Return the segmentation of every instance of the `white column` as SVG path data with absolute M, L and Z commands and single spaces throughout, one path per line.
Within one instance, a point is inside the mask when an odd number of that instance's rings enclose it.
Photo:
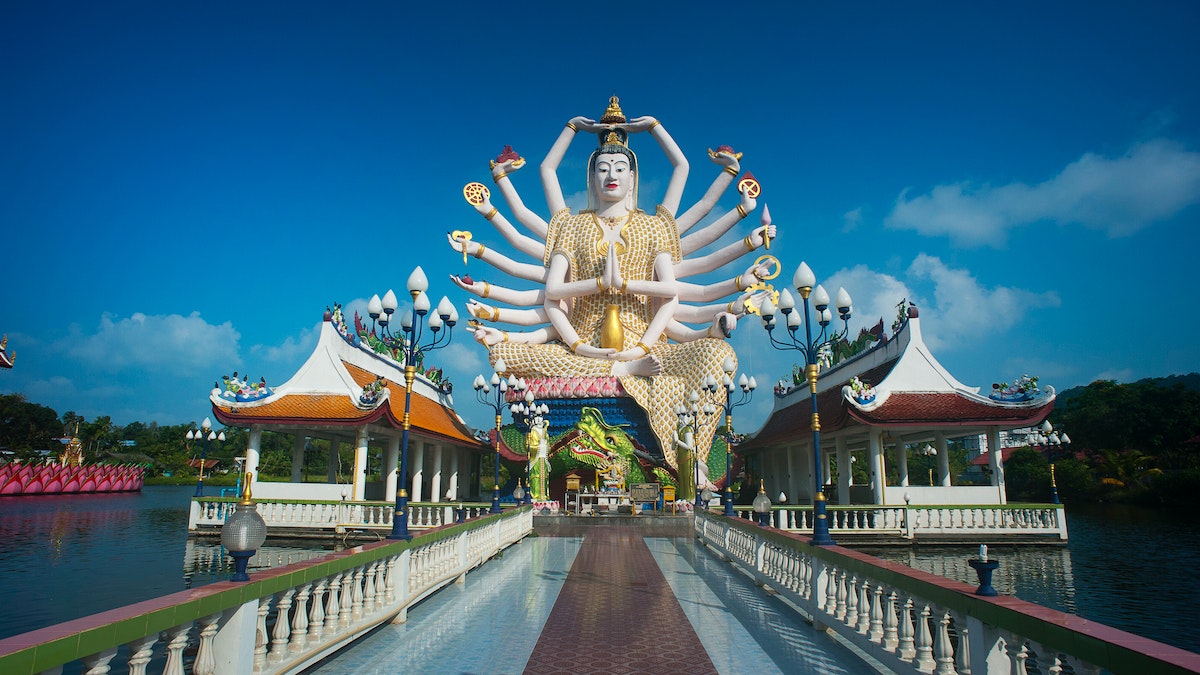
M 365 478 L 369 437 L 367 426 L 363 426 L 358 429 L 354 463 L 351 500 L 360 501 L 364 500 L 365 484 Z
M 306 436 L 302 432 L 297 432 L 294 437 L 291 472 L 291 482 L 295 483 L 299 483 L 303 481 L 302 471 L 303 467 Z
M 840 435 L 835 439 L 835 444 L 839 473 L 837 489 L 839 505 L 846 505 L 850 504 L 850 490 L 852 474 L 851 475 L 852 466 L 850 460 L 850 451 L 844 436 Z
M 450 454 L 449 481 L 449 485 L 448 489 L 449 499 L 456 501 L 460 499 L 459 492 L 459 472 L 461 449 L 455 446 Z
M 868 437 L 868 444 L 870 467 L 869 473 L 873 491 L 873 499 L 875 504 L 884 504 L 884 480 L 886 475 L 885 471 L 881 440 L 882 430 L 871 428 Z
M 897 436 L 894 444 L 899 475 L 899 486 L 904 487 L 909 487 L 908 455 L 905 440 L 901 437 Z
M 338 482 L 339 454 L 339 448 L 340 444 L 338 439 L 332 437 L 328 439 L 329 443 L 329 451 L 327 461 L 327 482 L 334 485 Z
M 443 499 L 442 489 L 441 491 L 443 472 L 443 447 L 440 443 L 434 445 L 433 460 L 433 471 L 431 481 L 430 497 L 432 502 L 441 502 Z
M 412 439 L 410 435 L 409 452 L 409 459 L 410 473 L 412 478 L 410 488 L 410 502 L 420 502 L 423 496 L 422 492 L 424 453 L 424 443 L 418 440 Z
M 250 430 L 246 455 L 246 462 L 245 471 L 250 472 L 253 476 L 251 483 L 252 485 L 258 482 L 260 478 L 258 468 L 260 460 L 261 445 L 263 428 L 262 425 L 251 425 Z
M 389 437 L 385 452 L 383 462 L 383 466 L 385 470 L 385 500 L 394 503 L 397 496 L 397 486 L 400 437 L 398 436 Z
M 1002 451 L 999 440 L 999 427 L 988 427 L 987 432 L 987 439 L 989 450 L 989 463 L 992 469 L 991 484 L 997 487 L 999 500 L 1002 505 L 1007 503 L 1004 475 Z
M 938 432 L 935 436 L 937 455 L 939 482 L 938 484 L 943 487 L 950 487 L 952 483 L 952 479 L 950 472 L 947 440 L 944 432 Z

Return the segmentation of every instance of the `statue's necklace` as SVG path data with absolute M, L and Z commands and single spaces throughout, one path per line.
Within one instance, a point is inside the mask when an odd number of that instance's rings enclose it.
M 609 218 L 604 219 L 605 223 L 603 225 L 599 216 L 593 211 L 591 214 L 597 230 L 596 249 L 600 257 L 606 257 L 608 253 L 609 242 L 605 238 L 606 233 L 605 224 L 610 228 L 615 228 L 619 217 Z M 629 226 L 633 215 L 632 209 L 627 215 L 618 232 L 619 239 L 615 244 L 615 248 L 617 255 L 624 255 L 627 249 L 627 245 L 625 241 L 625 233 Z

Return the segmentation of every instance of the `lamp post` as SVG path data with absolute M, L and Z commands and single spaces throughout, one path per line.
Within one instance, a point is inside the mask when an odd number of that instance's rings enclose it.
M 502 424 L 502 412 L 505 406 L 505 393 L 508 389 L 517 387 L 519 382 L 514 376 L 510 375 L 507 381 L 503 376 L 507 369 L 503 359 L 497 359 L 493 367 L 494 371 L 490 381 L 484 378 L 481 374 L 476 376 L 473 385 L 478 401 L 492 408 L 495 415 L 495 429 L 496 435 L 494 445 L 495 449 L 494 466 L 495 471 L 492 504 L 489 512 L 493 514 L 501 513 L 499 477 L 500 459 L 500 432 Z
M 806 376 L 809 384 L 812 414 L 811 421 L 815 481 L 813 537 L 811 543 L 822 546 L 835 545 L 829 533 L 826 503 L 821 472 L 820 425 L 817 396 L 818 364 L 818 352 L 827 347 L 831 348 L 846 335 L 852 310 L 851 298 L 843 287 L 836 292 L 835 305 L 844 325 L 842 331 L 828 330 L 832 320 L 829 295 L 822 286 L 816 284 L 816 276 L 805 262 L 801 262 L 793 277 L 793 284 L 803 300 L 803 320 L 795 311 L 795 300 L 786 288 L 780 292 L 778 308 L 785 316 L 788 334 L 785 340 L 777 339 L 772 331 L 775 325 L 775 307 L 769 298 L 760 309 L 763 324 L 768 333 L 771 345 L 777 349 L 799 351 L 804 356 Z M 820 330 L 814 340 L 810 302 L 816 311 L 816 317 Z M 797 330 L 802 322 L 805 328 L 803 342 L 797 335 Z
M 698 426 L 698 419 L 701 414 L 707 416 L 715 413 L 715 407 L 710 404 L 700 405 L 700 393 L 696 390 L 692 390 L 687 397 L 687 405 L 679 404 L 676 408 L 678 434 L 680 441 L 687 446 L 686 450 L 689 454 L 691 465 L 690 472 L 694 497 L 694 508 L 698 510 L 703 507 L 702 502 L 701 473 L 699 459 L 695 452 L 694 434 Z
M 936 448 L 927 443 L 921 450 L 921 452 L 926 458 L 936 457 L 938 453 Z M 933 469 L 931 466 L 928 470 L 929 474 L 929 482 L 930 486 L 934 486 Z
M 229 551 L 235 562 L 235 571 L 230 581 L 243 582 L 251 580 L 246 571 L 249 560 L 265 541 L 267 534 L 266 522 L 259 513 L 251 495 L 251 475 L 247 472 L 243 497 L 232 513 L 221 527 L 221 544 Z
M 755 379 L 742 374 L 735 385 L 733 377 L 736 371 L 736 365 L 732 358 L 726 358 L 722 365 L 724 376 L 719 384 L 711 374 L 705 378 L 704 389 L 713 394 L 719 386 L 725 389 L 726 395 L 723 407 L 725 417 L 726 439 L 726 486 L 724 492 L 724 516 L 735 517 L 731 484 L 732 476 L 732 457 L 735 438 L 732 423 L 732 413 L 735 408 L 749 403 L 757 384 Z M 736 401 L 732 398 L 735 387 L 741 389 L 741 397 Z
M 195 497 L 203 497 L 203 492 L 204 471 L 210 446 L 213 441 L 224 442 L 226 437 L 223 431 L 213 432 L 211 418 L 205 417 L 199 430 L 189 430 L 185 435 L 189 452 L 193 441 L 202 441 L 202 451 Z
M 1071 440 L 1065 432 L 1056 431 L 1054 427 L 1047 418 L 1039 427 L 1035 427 L 1033 431 L 1027 435 L 1026 440 L 1031 447 L 1039 447 L 1049 460 L 1053 461 L 1059 447 L 1071 444 Z
M 411 313 L 400 318 L 401 334 L 392 333 L 393 315 L 399 306 L 396 295 L 390 288 L 382 299 L 375 294 L 368 303 L 368 313 L 373 321 L 372 334 L 379 327 L 381 333 L 376 336 L 386 345 L 404 355 L 405 398 L 398 486 L 392 531 L 388 538 L 407 540 L 412 538 L 408 525 L 408 497 L 407 482 L 412 390 L 418 362 L 423 362 L 424 354 L 448 345 L 452 330 L 458 319 L 457 312 L 450 300 L 443 296 L 434 315 L 428 315 L 432 306 L 427 294 L 428 280 L 419 265 L 407 279 L 407 289 L 412 299 Z M 425 323 L 433 334 L 430 341 L 421 346 Z
M 544 403 L 536 403 L 533 391 L 529 389 L 523 379 L 517 379 L 517 393 L 523 393 L 522 399 L 510 405 L 510 411 L 514 421 L 525 426 L 528 430 L 526 448 L 531 460 L 536 460 L 538 448 L 533 447 L 536 437 L 533 429 L 541 427 L 550 407 Z M 517 503 L 531 504 L 533 499 L 530 469 L 531 463 L 527 460 L 525 470 L 525 488 L 523 492 L 524 501 L 514 493 Z
M 758 525 L 766 527 L 769 522 L 771 507 L 771 500 L 766 494 L 763 479 L 760 479 L 760 491 L 753 501 L 753 509 L 757 517 Z

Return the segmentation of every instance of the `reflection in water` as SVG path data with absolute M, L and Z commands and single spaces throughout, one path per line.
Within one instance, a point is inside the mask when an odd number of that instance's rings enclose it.
M 233 561 L 223 546 L 217 541 L 200 541 L 189 538 L 185 545 L 183 572 L 185 588 L 190 588 L 228 579 L 233 573 Z M 340 545 L 319 549 L 310 548 L 323 544 L 319 542 L 298 541 L 293 543 L 283 542 L 263 546 L 249 560 L 247 569 L 251 574 L 256 570 L 271 569 L 322 557 L 331 552 L 343 550 Z
M 1070 550 L 1065 547 L 1010 547 L 989 545 L 989 559 L 1000 560 L 1000 566 L 993 575 L 992 585 L 1001 595 L 1009 595 L 1078 615 L 1078 610 Z M 977 574 L 967 561 L 978 556 L 978 547 L 947 547 L 877 548 L 856 546 L 855 549 L 889 561 L 902 563 L 912 568 L 976 586 L 979 582 Z

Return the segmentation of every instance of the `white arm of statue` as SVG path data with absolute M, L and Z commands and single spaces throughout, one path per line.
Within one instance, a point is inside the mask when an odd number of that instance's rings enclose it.
M 597 358 L 606 358 L 615 353 L 615 349 L 603 349 L 591 346 L 579 336 L 574 327 L 570 322 L 563 303 L 547 301 L 544 306 L 549 321 L 563 343 L 574 353 L 581 356 Z M 566 286 L 565 277 L 569 268 L 569 264 L 564 256 L 556 254 L 552 257 L 547 279 L 547 296 L 552 286 Z
M 606 276 L 604 280 L 604 287 L 619 289 L 623 293 L 632 293 L 650 296 L 656 298 L 674 298 L 677 294 L 674 278 L 674 270 L 669 253 L 661 252 L 656 256 L 654 266 L 655 273 L 653 280 L 628 280 L 624 278 L 621 272 L 619 260 L 615 252 L 615 247 L 610 247 L 606 265 Z
M 768 225 L 754 229 L 743 241 L 728 245 L 707 256 L 691 259 L 685 259 L 675 267 L 676 277 L 683 278 L 712 271 L 739 258 L 745 254 L 753 251 L 765 244 L 764 231 L 767 238 L 775 238 L 775 225 Z
M 592 120 L 582 117 L 575 117 L 570 120 L 548 153 L 540 166 L 540 174 L 547 203 L 551 213 L 557 213 L 566 207 L 557 175 L 558 166 L 574 138 L 578 130 L 593 132 L 597 129 L 596 123 Z
M 736 328 L 737 316 L 726 312 L 720 312 L 717 316 L 713 317 L 711 323 L 703 328 L 693 328 L 677 321 L 672 321 L 668 326 L 666 332 L 668 337 L 682 343 L 704 338 L 726 339 L 726 332 L 731 332 Z
M 551 258 L 549 271 L 546 276 L 546 288 L 545 293 L 547 301 L 560 301 L 607 291 L 611 284 L 608 279 L 602 277 L 573 281 L 566 281 L 566 276 L 570 267 L 567 259 L 562 253 L 554 253 Z
M 678 298 L 673 294 L 669 296 L 662 296 L 662 300 L 656 303 L 655 313 L 642 337 L 640 342 L 648 347 L 656 344 L 674 317 L 675 311 L 679 304 Z M 654 268 L 657 282 L 639 282 L 643 283 L 656 283 L 665 288 L 675 289 L 676 285 L 673 275 L 673 266 L 670 254 L 663 252 L 657 256 Z M 614 355 L 614 360 L 629 361 L 639 359 L 648 355 L 639 345 Z M 645 293 L 633 290 L 634 282 L 630 282 L 628 292 Z M 614 261 L 616 256 L 610 256 Z
M 483 203 L 474 207 L 478 213 L 490 221 L 493 226 L 504 238 L 508 243 L 518 250 L 537 260 L 541 260 L 545 250 L 545 241 L 539 241 L 519 233 L 504 216 L 495 210 L 489 198 L 484 198 Z M 542 223 L 542 235 L 544 239 L 546 225 Z M 507 183 L 507 179 L 501 181 Z
M 746 271 L 728 280 L 709 285 L 700 285 L 683 282 L 678 282 L 680 300 L 687 302 L 711 302 L 727 296 L 736 292 L 743 293 L 748 287 L 764 278 L 769 272 L 773 264 L 770 260 L 749 266 Z
M 725 303 L 710 304 L 701 306 L 684 304 L 680 304 L 675 313 L 675 318 L 680 321 L 691 323 L 704 323 L 708 322 L 721 313 L 729 313 L 739 317 L 745 313 L 744 300 L 750 297 L 750 293 L 743 293 L 732 301 Z
M 469 255 L 473 256 L 514 277 L 540 283 L 544 281 L 546 271 L 543 266 L 517 262 L 502 254 L 497 253 L 479 242 L 471 240 L 455 239 L 448 233 L 447 238 L 453 250 L 460 253 L 465 252 Z
M 727 152 L 710 152 L 710 157 L 712 161 L 722 167 L 722 170 L 699 202 L 694 205 L 676 219 L 677 230 L 681 236 L 702 219 L 715 207 L 720 197 L 740 171 L 740 162 L 734 155 Z
M 756 209 L 756 200 L 749 196 L 748 192 L 741 194 L 740 206 L 742 210 L 735 209 L 728 212 L 711 224 L 682 239 L 680 243 L 682 254 L 686 256 L 710 244 L 718 239 L 743 219 L 742 212 L 748 214 Z
M 544 308 L 528 309 L 514 309 L 494 307 L 471 299 L 467 303 L 467 308 L 470 315 L 478 319 L 522 326 L 534 326 L 547 323 L 548 319 Z
M 493 167 L 492 174 L 494 182 L 518 221 L 544 242 L 547 234 L 548 226 L 546 222 L 534 212 L 526 207 L 508 176 L 523 167 L 523 163 L 515 168 L 512 163 L 516 160 L 508 160 Z M 486 210 L 480 212 L 486 215 Z
M 492 299 L 512 305 L 527 307 L 539 306 L 543 304 L 545 296 L 543 290 L 531 290 L 519 291 L 496 285 L 491 284 L 485 281 L 473 281 L 469 284 L 463 281 L 459 276 L 450 275 L 451 280 L 460 288 L 485 299 Z
M 688 161 L 674 140 L 666 131 L 663 125 L 653 117 L 643 116 L 632 120 L 625 126 L 630 134 L 648 130 L 657 141 L 674 168 L 661 205 L 673 215 L 677 213 L 690 168 Z
M 527 332 L 510 332 L 487 326 L 468 326 L 468 330 L 472 332 L 475 340 L 488 347 L 505 341 L 512 342 L 534 344 L 543 344 L 558 337 L 552 328 L 546 327 Z

